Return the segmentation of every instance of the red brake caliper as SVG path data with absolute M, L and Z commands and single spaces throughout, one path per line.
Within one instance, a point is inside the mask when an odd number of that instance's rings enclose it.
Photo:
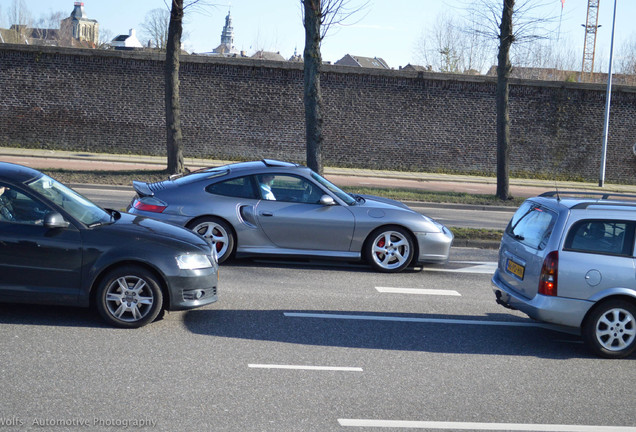
M 379 240 L 376 245 L 377 245 L 377 247 L 381 248 L 385 246 L 385 239 L 383 238 Z M 380 257 L 384 255 L 380 252 L 376 252 L 376 254 L 379 258 Z

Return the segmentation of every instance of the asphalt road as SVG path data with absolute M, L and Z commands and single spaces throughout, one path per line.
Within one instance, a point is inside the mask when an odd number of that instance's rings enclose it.
M 464 206 L 440 205 L 441 206 L 416 203 L 409 203 L 412 209 L 431 217 L 447 226 L 473 228 L 499 229 L 503 230 L 512 216 L 513 208 L 505 210 L 481 210 L 481 208 L 471 208 Z M 102 207 L 120 210 L 125 209 L 135 195 L 133 188 L 121 187 L 72 185 L 74 189 L 81 193 Z
M 540 327 L 522 315 L 496 305 L 489 283 L 497 251 L 455 248 L 449 264 L 393 275 L 377 274 L 360 265 L 243 260 L 222 266 L 219 302 L 201 309 L 167 314 L 164 319 L 136 331 L 107 328 L 92 311 L 69 308 L 0 304 L 0 414 L 5 430 L 126 430 L 189 431 L 360 431 L 383 430 L 587 430 L 602 431 L 604 426 L 624 427 L 613 430 L 636 430 L 633 357 L 625 360 L 603 360 L 593 357 L 575 336 Z

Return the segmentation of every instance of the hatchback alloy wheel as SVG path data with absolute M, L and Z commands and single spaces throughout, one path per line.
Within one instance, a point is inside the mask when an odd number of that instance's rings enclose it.
M 102 281 L 99 288 L 97 305 L 100 313 L 105 319 L 116 326 L 133 328 L 142 326 L 154 320 L 162 309 L 163 297 L 156 278 L 150 272 L 140 267 L 132 266 L 112 270 Z

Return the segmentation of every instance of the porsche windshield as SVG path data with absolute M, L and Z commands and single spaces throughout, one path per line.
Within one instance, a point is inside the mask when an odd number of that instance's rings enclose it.
M 326 188 L 335 195 L 343 201 L 348 205 L 355 205 L 356 201 L 353 197 L 336 186 L 323 177 L 312 171 L 311 174 L 312 178 Z
M 103 209 L 76 192 L 57 181 L 45 175 L 44 175 L 28 184 L 29 187 L 61 208 L 75 219 L 89 226 L 98 224 L 107 223 L 111 220 L 110 214 Z

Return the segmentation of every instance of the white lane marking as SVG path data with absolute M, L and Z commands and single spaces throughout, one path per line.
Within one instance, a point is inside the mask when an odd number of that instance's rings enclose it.
M 364 369 L 357 367 L 341 367 L 319 366 L 295 365 L 288 365 L 266 364 L 248 364 L 249 368 L 276 369 L 308 370 L 331 371 L 339 371 L 362 372 Z
M 426 295 L 454 296 L 462 296 L 459 292 L 452 290 L 428 289 L 403 288 L 381 287 L 376 287 L 376 290 L 381 293 L 409 294 Z
M 553 329 L 555 328 L 549 324 L 530 322 L 487 321 L 477 320 L 471 320 L 424 318 L 389 316 L 365 315 L 326 314 L 320 313 L 305 313 L 283 312 L 284 317 L 334 319 L 353 320 L 384 321 L 399 322 L 429 323 L 446 324 L 477 325 L 500 326 L 523 327 L 537 327 Z
M 636 427 L 610 426 L 543 424 L 501 423 L 450 422 L 414 421 L 379 420 L 361 419 L 337 419 L 340 425 L 346 427 L 377 427 L 396 428 L 456 430 L 480 430 L 503 431 L 537 431 L 560 432 L 632 432 L 636 431 Z
M 424 271 L 449 272 L 464 273 L 493 274 L 497 268 L 497 262 L 482 262 L 460 261 L 449 261 L 446 266 L 428 267 L 425 265 L 422 267 Z M 460 268 L 453 268 L 459 264 Z

